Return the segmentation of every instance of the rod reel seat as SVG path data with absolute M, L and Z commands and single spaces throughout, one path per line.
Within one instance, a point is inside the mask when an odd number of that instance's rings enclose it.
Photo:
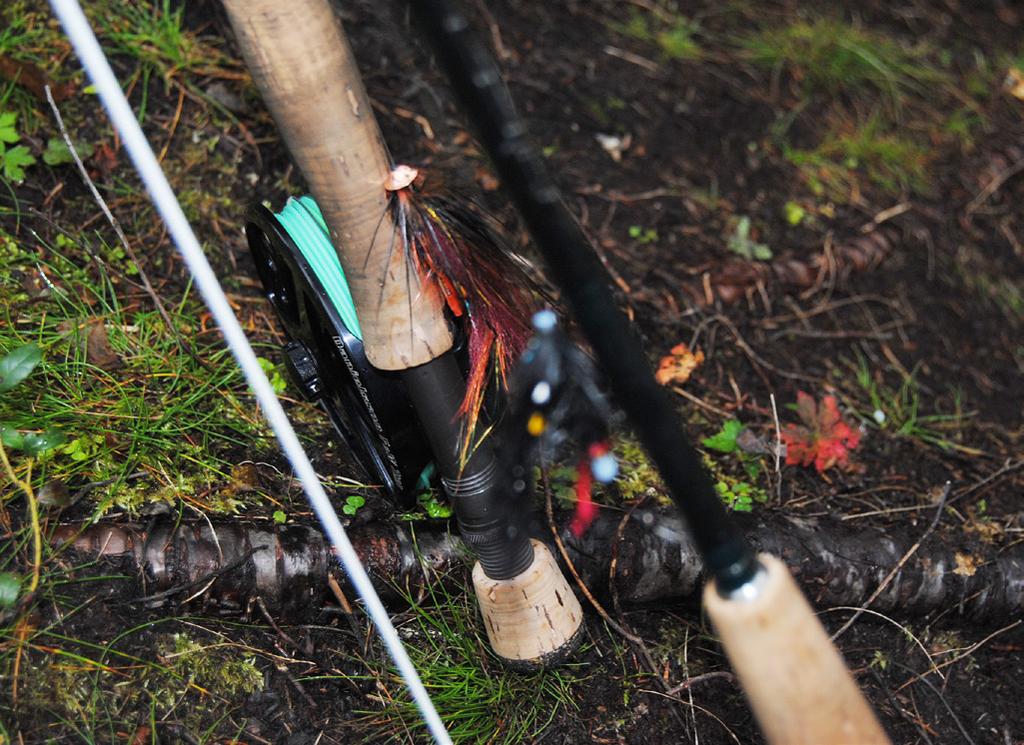
M 279 214 L 258 203 L 247 209 L 245 233 L 265 294 L 279 317 L 288 338 L 282 353 L 291 381 L 306 399 L 319 404 L 372 483 L 379 484 L 388 498 L 403 508 L 412 506 L 416 493 L 426 486 L 432 469 L 432 455 L 416 412 L 399 375 L 372 367 L 365 354 L 359 321 L 345 275 L 329 237 L 326 224 L 317 203 L 309 196 L 290 199 Z

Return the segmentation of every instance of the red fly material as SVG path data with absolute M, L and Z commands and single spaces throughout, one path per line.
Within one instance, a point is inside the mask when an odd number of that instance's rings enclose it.
M 597 507 L 592 498 L 592 492 L 593 476 L 591 466 L 593 460 L 608 453 L 610 449 L 607 442 L 595 442 L 590 445 L 585 456 L 581 458 L 577 465 L 576 504 L 574 516 L 570 524 L 570 530 L 576 538 L 580 538 L 592 524 L 597 514 Z
M 588 458 L 581 458 L 577 466 L 576 499 L 575 513 L 570 524 L 570 530 L 577 539 L 581 537 L 593 521 L 596 514 L 596 508 L 592 499 L 592 475 Z
M 512 366 L 524 349 L 531 335 L 529 319 L 537 304 L 535 283 L 526 274 L 520 262 L 503 243 L 492 220 L 475 208 L 446 197 L 423 195 L 416 191 L 417 179 L 409 180 L 409 173 L 399 166 L 388 184 L 403 187 L 390 190 L 397 243 L 403 247 L 415 270 L 420 289 L 433 288 L 438 291 L 451 315 L 465 321 L 469 359 L 467 390 L 459 411 L 465 426 L 464 448 L 469 446 L 489 382 L 495 379 L 505 389 Z

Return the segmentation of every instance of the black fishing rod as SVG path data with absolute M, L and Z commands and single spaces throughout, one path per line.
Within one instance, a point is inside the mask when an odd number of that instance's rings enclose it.
M 688 443 L 669 395 L 656 381 L 631 322 L 618 310 L 603 268 L 577 221 L 566 207 L 537 149 L 528 140 L 525 126 L 517 114 L 492 54 L 484 47 L 454 3 L 443 0 L 413 0 L 412 6 L 453 86 L 468 113 L 505 186 L 515 202 L 606 375 L 616 399 L 661 474 L 669 492 L 687 520 L 710 574 L 725 592 L 751 581 L 758 568 L 754 553 L 730 519 L 696 450 Z
M 412 10 L 473 124 L 503 183 L 517 207 L 605 373 L 618 405 L 622 408 L 685 519 L 703 557 L 710 579 L 705 595 L 705 605 L 769 740 L 775 743 L 887 743 L 887 738 L 816 618 L 782 563 L 768 556 L 757 557 L 729 517 L 697 452 L 686 438 L 672 400 L 656 380 L 631 323 L 617 307 L 601 264 L 579 225 L 565 204 L 537 149 L 528 141 L 526 128 L 516 111 L 494 56 L 471 28 L 468 19 L 452 0 L 411 0 Z

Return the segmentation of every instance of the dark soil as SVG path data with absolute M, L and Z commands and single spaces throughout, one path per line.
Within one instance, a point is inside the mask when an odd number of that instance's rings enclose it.
M 698 62 L 663 57 L 656 43 L 615 32 L 649 4 L 496 2 L 475 21 L 502 45 L 508 85 L 573 210 L 599 249 L 654 362 L 682 341 L 707 355 L 678 403 L 695 439 L 711 436 L 732 416 L 770 440 L 775 436 L 770 399 L 773 393 L 785 423 L 798 391 L 836 395 L 848 417 L 863 421 L 865 432 L 850 469 L 783 468 L 779 490 L 766 475 L 768 501 L 753 508 L 806 516 L 828 514 L 914 542 L 929 527 L 944 483 L 953 484 L 937 529 L 926 538 L 970 555 L 992 556 L 1020 541 L 1024 511 L 1022 291 L 1024 287 L 1024 176 L 1011 176 L 976 208 L 971 202 L 993 178 L 1024 158 L 1024 103 L 994 87 L 972 103 L 984 118 L 967 143 L 936 133 L 930 139 L 928 189 L 890 193 L 861 179 L 854 199 L 813 195 L 802 172 L 785 157 L 774 130 L 804 99 L 792 69 L 765 71 L 732 52 L 729 40 L 756 28 L 818 14 L 856 20 L 865 27 L 944 50 L 957 87 L 965 82 L 977 53 L 1018 55 L 1024 16 L 1009 3 L 924 2 L 869 3 L 688 3 L 679 10 L 698 22 L 709 53 Z M 1009 617 L 981 626 L 966 622 L 954 606 L 914 619 L 865 614 L 838 641 L 852 671 L 896 743 L 1024 743 L 1024 625 Z M 729 676 L 699 676 L 729 668 L 696 604 L 614 610 L 612 614 L 644 638 L 658 670 L 653 675 L 638 652 L 591 613 L 578 667 L 588 674 L 573 690 L 574 699 L 537 738 L 547 743 L 762 742 L 741 692 Z M 228 719 L 211 725 L 203 740 L 290 743 L 373 741 L 377 736 L 361 713 L 378 706 L 375 677 L 332 679 L 365 674 L 360 645 L 344 618 L 333 614 L 277 633 L 255 607 L 243 619 L 170 619 L 159 632 L 183 628 L 207 641 L 220 635 L 286 662 L 265 664 L 266 690 L 231 704 Z M 519 234 L 515 218 L 465 129 L 442 79 L 419 44 L 400 4 L 347 2 L 342 13 L 395 160 L 419 163 L 453 190 L 473 193 Z M 217 251 L 218 268 L 242 297 L 260 294 L 240 232 L 244 203 L 267 198 L 276 206 L 302 186 L 250 84 L 226 82 L 246 103 L 233 118 L 210 122 L 203 102 L 187 96 L 171 160 L 192 131 L 225 133 L 219 145 L 236 170 L 198 174 L 204 189 L 228 195 L 230 208 L 199 212 L 195 226 Z M 123 597 L 97 597 L 87 585 L 68 585 L 67 603 L 89 602 L 61 631 L 69 638 L 106 642 L 115 630 L 139 624 L 140 611 Z M 859 363 L 878 390 L 897 391 L 912 376 L 918 416 L 961 413 L 954 423 L 918 421 L 937 436 L 874 426 L 872 400 L 855 374 Z M 778 257 L 813 268 L 810 282 L 794 282 L 764 268 L 751 283 L 736 277 L 738 258 L 725 247 L 741 215 Z M 46 216 L 72 226 L 93 213 L 73 177 L 56 199 L 46 200 L 57 178 L 43 171 L 19 188 L 19 198 L 42 212 L 22 224 L 46 233 Z M 153 228 L 144 262 L 170 297 L 186 278 L 160 228 Z M 789 134 L 793 147 L 813 148 L 829 101 L 844 98 L 850 112 L 867 105 L 840 94 L 812 100 Z M 149 127 L 159 134 L 174 116 L 178 92 L 154 80 L 148 89 Z M 194 28 L 231 38 L 219 7 L 198 4 L 185 17 Z M 883 246 L 867 262 L 829 262 L 841 247 L 880 233 Z M 935 124 L 953 99 L 939 92 L 908 113 L 908 127 Z M 277 339 L 268 305 L 246 302 L 241 313 L 263 339 Z M 149 631 L 127 637 L 118 651 L 151 659 L 155 637 Z M 598 144 L 597 134 L 631 137 L 618 162 Z M 315 453 L 320 471 L 348 468 L 333 447 Z M 819 608 L 824 625 L 835 631 L 850 617 L 850 609 Z M 786 202 L 799 202 L 814 217 L 793 226 L 783 218 Z M 193 741 L 184 724 L 167 720 L 160 741 Z M 722 460 L 720 467 L 733 480 L 744 478 L 738 462 Z M 366 515 L 386 516 L 390 508 L 373 500 Z M 72 729 L 53 725 L 58 741 L 73 741 Z M 26 737 L 47 737 L 27 722 L 18 722 Z M 663 692 L 689 679 L 695 684 L 671 697 Z M 427 118 L 432 137 L 408 112 Z

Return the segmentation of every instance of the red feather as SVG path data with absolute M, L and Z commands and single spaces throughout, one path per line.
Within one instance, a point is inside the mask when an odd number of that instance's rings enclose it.
M 392 192 L 392 206 L 398 236 L 417 271 L 420 286 L 436 287 L 453 317 L 463 319 L 466 323 L 469 364 L 467 387 L 459 412 L 465 419 L 464 455 L 475 430 L 489 381 L 495 378 L 502 388 L 507 388 L 508 375 L 532 334 L 528 320 L 539 304 L 537 297 L 539 291 L 510 250 L 505 247 L 492 220 L 479 211 L 447 198 L 419 195 L 410 184 Z

